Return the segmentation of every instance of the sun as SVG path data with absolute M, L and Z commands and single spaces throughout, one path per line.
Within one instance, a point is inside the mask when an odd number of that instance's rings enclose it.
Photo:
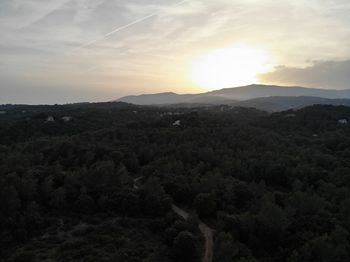
M 262 49 L 257 48 L 244 45 L 237 45 L 226 48 L 218 49 L 198 58 L 192 65 L 190 71 L 190 78 L 193 83 L 198 86 L 209 90 L 213 90 L 217 89 L 257 83 L 257 76 L 262 73 L 268 72 L 270 68 L 268 64 L 269 60 L 269 54 Z

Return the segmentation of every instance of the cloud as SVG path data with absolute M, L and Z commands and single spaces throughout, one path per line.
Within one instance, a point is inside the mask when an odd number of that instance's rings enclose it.
M 275 71 L 259 76 L 261 82 L 265 83 L 274 84 L 295 85 L 311 87 L 316 87 L 338 89 L 350 89 L 350 60 L 343 61 L 316 61 L 310 66 L 302 68 L 282 66 L 275 68 Z
M 143 22 L 149 19 L 161 14 L 161 12 L 157 11 L 159 12 L 154 12 L 130 22 L 124 25 L 116 27 L 111 31 L 102 36 L 102 38 L 96 39 L 89 42 L 81 46 L 82 47 L 88 47 L 108 37 L 135 25 Z M 179 6 L 189 1 L 190 0 L 183 0 L 179 2 L 170 6 L 167 8 L 171 8 Z
M 18 0 L 14 1 L 8 0 L 2 0 L 0 4 L 0 8 L 1 10 L 0 15 L 0 19 L 2 27 L 6 27 L 11 30 L 14 30 L 22 28 L 26 28 L 31 26 L 48 16 L 55 13 L 55 11 L 60 10 L 64 5 L 71 0 L 44 1 L 36 0 Z
M 85 21 L 89 20 L 96 9 L 97 8 L 105 2 L 105 0 L 93 0 L 95 1 L 87 0 L 76 0 L 77 9 L 76 14 L 74 18 L 74 22 L 79 23 L 85 22 Z
M 288 71 L 305 71 L 309 67 L 320 67 L 321 61 L 305 68 L 307 60 L 337 61 L 350 59 L 350 22 L 349 17 L 350 5 L 348 0 L 304 0 L 286 1 L 264 0 L 190 0 L 181 5 L 175 6 L 182 0 L 130 0 L 126 1 L 96 0 L 0 0 L 0 97 L 4 98 L 4 93 L 27 94 L 32 87 L 39 86 L 46 87 L 50 90 L 67 94 L 67 100 L 81 98 L 73 89 L 70 93 L 66 86 L 81 91 L 77 86 L 89 86 L 89 101 L 95 101 L 104 92 L 116 97 L 130 93 L 140 93 L 168 91 L 191 93 L 195 89 L 188 76 L 190 66 L 197 57 L 216 49 L 243 43 L 264 49 L 271 54 L 273 65 L 286 65 L 276 70 L 275 75 Z M 325 81 L 304 81 L 304 85 L 343 88 L 347 80 L 340 81 L 341 77 L 337 76 L 335 80 L 329 76 L 333 85 Z M 78 52 L 73 52 L 83 45 L 94 42 L 87 48 L 80 48 Z M 271 81 L 273 77 L 269 74 L 261 77 Z M 10 86 L 17 91 L 10 92 L 5 86 Z M 35 97 L 28 96 L 28 102 L 35 101 Z

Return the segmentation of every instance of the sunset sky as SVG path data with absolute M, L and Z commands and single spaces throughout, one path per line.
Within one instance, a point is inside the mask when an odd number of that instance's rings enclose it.
M 168 0 L 0 0 L 0 103 L 61 103 L 85 101 L 110 101 L 125 95 L 171 91 L 179 93 L 194 93 L 253 82 L 337 89 L 350 89 L 350 0 L 295 0 L 291 1 L 261 0 L 190 0 L 186 1 Z

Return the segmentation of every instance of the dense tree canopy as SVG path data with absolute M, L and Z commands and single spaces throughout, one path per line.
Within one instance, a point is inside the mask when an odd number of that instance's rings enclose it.
M 198 217 L 215 229 L 214 261 L 319 261 L 344 262 L 350 259 L 350 125 L 339 123 L 340 119 L 350 119 L 350 107 L 315 106 L 299 110 L 270 114 L 252 109 L 222 107 L 183 109 L 141 107 L 118 103 L 56 106 L 2 106 L 6 113 L 0 116 L 0 256 L 4 261 L 142 261 L 159 261 L 200 260 L 203 250 L 203 239 L 198 227 Z M 171 206 L 175 203 L 190 211 L 193 216 L 186 221 L 172 212 Z M 181 126 L 172 126 L 177 119 L 181 121 Z M 71 117 L 69 121 L 63 120 L 64 115 Z M 52 115 L 55 121 L 46 121 Z

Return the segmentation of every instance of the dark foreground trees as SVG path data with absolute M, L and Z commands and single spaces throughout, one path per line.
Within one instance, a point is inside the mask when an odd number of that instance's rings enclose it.
M 0 257 L 4 261 L 193 261 L 201 257 L 203 239 L 198 229 L 198 217 L 216 230 L 214 248 L 214 261 L 308 261 L 341 262 L 349 261 L 350 203 L 350 126 L 337 124 L 339 119 L 350 119 L 350 109 L 343 107 L 316 106 L 293 112 L 294 118 L 285 117 L 291 112 L 268 114 L 251 109 L 233 108 L 188 109 L 142 108 L 111 103 L 93 106 L 41 107 L 27 108 L 28 115 L 23 115 L 22 111 L 9 110 L 5 118 L 0 118 Z M 170 208 L 173 202 L 196 214 L 186 221 L 174 214 Z M 71 114 L 73 121 L 45 123 L 46 115 L 53 115 L 56 119 Z M 172 127 L 175 120 L 181 120 L 182 127 Z
M 197 242 L 198 242 L 195 236 L 191 233 L 187 231 L 181 231 L 176 237 L 174 240 L 174 246 L 176 257 L 182 261 L 192 261 L 196 258 L 197 254 Z

